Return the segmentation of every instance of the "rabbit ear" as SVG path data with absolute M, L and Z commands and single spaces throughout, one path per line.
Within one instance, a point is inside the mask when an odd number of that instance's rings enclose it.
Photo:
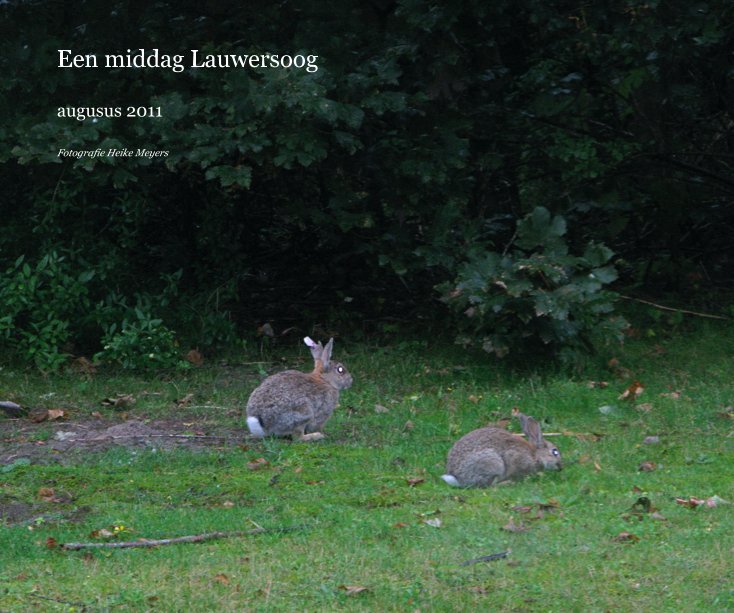
M 543 445 L 544 441 L 539 423 L 531 417 L 523 415 L 520 418 L 521 426 L 529 441 L 537 448 Z
M 314 341 L 309 337 L 304 337 L 304 342 L 310 349 L 312 356 L 315 361 L 321 359 L 323 348 L 322 344 Z
M 330 362 L 334 339 L 332 337 L 325 347 L 324 347 L 320 358 L 322 362 L 324 368 L 328 367 Z

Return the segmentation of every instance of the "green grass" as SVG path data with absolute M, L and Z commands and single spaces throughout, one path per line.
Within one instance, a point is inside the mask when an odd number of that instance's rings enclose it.
M 581 374 L 564 375 L 551 364 L 536 372 L 509 373 L 482 355 L 468 355 L 453 347 L 405 342 L 388 347 L 337 347 L 337 357 L 346 361 L 356 380 L 326 430 L 329 438 L 317 444 L 272 440 L 199 452 L 114 450 L 70 464 L 31 464 L 0 474 L 0 500 L 38 505 L 37 518 L 0 528 L 0 611 L 59 610 L 280 610 L 451 611 L 478 610 L 559 611 L 734 611 L 734 504 L 692 509 L 676 504 L 675 497 L 718 497 L 734 502 L 734 421 L 719 414 L 734 403 L 734 331 L 712 326 L 649 341 L 633 341 L 615 356 L 629 372 L 619 379 L 601 361 Z M 234 368 L 209 367 L 181 375 L 153 378 L 100 374 L 88 382 L 76 374 L 46 378 L 28 373 L 0 371 L 0 395 L 36 405 L 75 406 L 77 416 L 100 410 L 99 400 L 119 392 L 132 393 L 140 400 L 128 413 L 137 417 L 197 419 L 230 427 L 244 424 L 239 412 L 257 379 L 257 365 Z M 448 447 L 462 434 L 510 412 L 514 405 L 543 421 L 546 432 L 598 433 L 600 440 L 570 435 L 555 437 L 567 465 L 562 472 L 537 475 L 515 484 L 484 490 L 453 490 L 440 480 Z M 66 552 L 46 547 L 46 541 L 93 541 L 91 531 L 123 525 L 125 538 L 162 538 L 222 530 L 247 530 L 257 525 L 268 528 L 299 527 L 296 531 L 147 549 Z M 618 395 L 635 379 L 646 387 L 637 404 L 618 401 Z M 184 415 L 172 410 L 172 400 L 194 392 L 197 404 Z M 38 491 L 45 486 L 72 499 L 61 503 L 39 501 Z M 631 507 L 644 495 L 660 515 L 629 513 Z M 506 559 L 464 566 L 462 561 L 508 550 Z M 267 467 L 253 472 L 247 464 L 260 456 L 269 460 Z M 527 525 L 525 533 L 502 530 L 510 520 Z M 536 518 L 539 502 L 559 505 Z M 624 531 L 640 540 L 625 543 L 613 540 Z M 637 470 L 644 460 L 657 464 L 650 473 Z M 661 437 L 658 445 L 642 444 L 648 434 Z M 608 380 L 607 388 L 589 388 L 588 382 Z M 517 505 L 537 505 L 527 514 L 512 509 Z M 352 596 L 341 586 L 369 588 Z M 609 416 L 598 411 L 605 404 L 614 407 Z M 376 403 L 388 408 L 388 413 L 375 413 Z M 440 518 L 439 527 L 425 523 Z

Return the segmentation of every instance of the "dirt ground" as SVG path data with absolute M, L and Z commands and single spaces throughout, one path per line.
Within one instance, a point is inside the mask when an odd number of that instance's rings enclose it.
M 105 451 L 113 447 L 169 449 L 176 448 L 198 449 L 207 448 L 217 448 L 241 444 L 248 439 L 246 428 L 230 431 L 222 430 L 221 426 L 208 425 L 205 421 L 169 420 L 150 420 L 138 418 L 121 419 L 94 418 L 35 423 L 24 417 L 11 419 L 0 417 L 0 470 L 20 460 L 25 463 L 24 458 L 31 463 L 47 463 L 56 462 L 64 464 L 79 462 L 89 453 Z

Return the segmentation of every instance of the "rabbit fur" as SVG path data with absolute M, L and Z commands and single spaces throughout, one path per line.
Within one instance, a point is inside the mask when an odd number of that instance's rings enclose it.
M 314 370 L 309 373 L 292 370 L 281 372 L 266 378 L 251 394 L 247 404 L 247 423 L 252 435 L 258 438 L 270 435 L 275 436 L 290 436 L 295 440 L 318 440 L 324 437 L 321 431 L 325 423 L 331 416 L 338 402 L 340 391 L 351 386 L 353 378 L 342 363 L 330 361 L 333 348 L 333 337 L 325 347 L 306 336 L 304 343 L 309 347 L 314 360 Z
M 528 436 L 526 440 L 501 428 L 493 427 L 481 428 L 468 433 L 456 442 L 448 454 L 446 473 L 441 478 L 450 485 L 461 487 L 489 487 L 505 481 L 520 479 L 530 474 L 547 469 L 560 470 L 562 466 L 560 453 L 556 447 L 543 438 L 540 426 L 536 420 L 515 410 L 512 414 L 519 418 L 523 432 Z

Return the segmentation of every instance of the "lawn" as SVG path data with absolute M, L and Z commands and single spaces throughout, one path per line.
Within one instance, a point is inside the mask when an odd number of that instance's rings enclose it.
M 162 611 L 325 610 L 406 611 L 516 610 L 521 611 L 734 611 L 734 370 L 734 332 L 729 324 L 711 324 L 674 332 L 644 331 L 619 350 L 571 374 L 550 363 L 514 372 L 481 354 L 469 354 L 449 344 L 409 340 L 358 344 L 339 339 L 333 356 L 347 364 L 355 379 L 318 443 L 246 439 L 242 412 L 248 395 L 264 373 L 291 367 L 308 370 L 307 349 L 296 344 L 261 355 L 244 355 L 226 365 L 212 363 L 184 372 L 150 376 L 75 372 L 49 376 L 3 368 L 0 372 L 0 397 L 34 407 L 64 409 L 63 418 L 34 424 L 26 418 L 0 418 L 5 463 L 0 470 L 0 611 L 158 610 Z M 470 430 L 510 416 L 514 406 L 539 419 L 564 455 L 564 471 L 531 476 L 520 482 L 484 490 L 449 488 L 440 478 L 451 443 Z M 59 431 L 118 425 L 138 420 L 160 434 L 83 450 L 55 446 Z M 143 548 L 64 550 L 58 545 L 73 542 L 95 543 L 168 538 L 222 531 L 257 531 L 265 531 L 203 542 Z M 640 395 L 619 399 L 636 380 L 642 386 Z M 130 394 L 136 402 L 109 406 L 118 394 Z M 464 564 L 495 553 L 505 557 Z

